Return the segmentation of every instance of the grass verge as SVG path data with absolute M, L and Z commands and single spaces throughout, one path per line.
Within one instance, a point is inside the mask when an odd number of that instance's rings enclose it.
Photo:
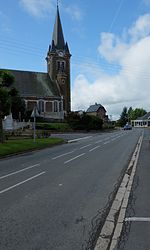
M 43 139 L 36 139 L 35 143 L 33 140 L 34 139 L 11 140 L 6 141 L 2 144 L 0 144 L 0 157 L 2 157 L 13 154 L 17 154 L 18 153 L 30 151 L 30 150 L 41 149 L 52 146 L 52 145 L 56 145 L 64 142 L 64 140 L 60 138 L 45 138 Z

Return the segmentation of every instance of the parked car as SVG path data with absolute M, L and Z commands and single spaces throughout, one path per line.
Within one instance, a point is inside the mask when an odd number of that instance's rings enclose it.
M 132 126 L 128 124 L 127 124 L 122 128 L 125 130 L 132 130 Z

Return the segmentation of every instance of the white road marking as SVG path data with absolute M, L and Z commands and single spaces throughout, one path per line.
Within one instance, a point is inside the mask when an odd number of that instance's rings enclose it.
M 92 145 L 93 144 L 89 144 L 87 145 L 80 148 L 81 149 L 83 149 Z
M 0 194 L 4 193 L 12 189 L 25 183 L 29 181 L 42 175 L 46 173 L 45 171 L 43 172 L 42 172 L 25 180 L 14 185 L 0 191 Z
M 98 140 L 100 141 L 96 141 L 95 144 L 102 142 L 104 140 Z
M 66 164 L 84 155 L 86 154 L 84 153 L 81 154 L 76 156 L 77 157 L 71 158 L 71 159 L 64 162 L 64 164 Z
M 60 183 L 59 186 L 60 186 L 64 185 Z
M 106 142 L 103 143 L 106 144 L 110 143 L 110 141 L 106 141 Z
M 131 221 L 136 222 L 150 222 L 150 217 L 128 217 L 130 218 L 125 218 L 125 221 L 130 221 L 133 222 Z
M 52 160 L 54 160 L 58 158 L 62 157 L 69 154 L 73 153 L 75 150 L 68 152 L 57 156 L 52 158 Z
M 87 137 L 83 137 L 70 140 L 67 142 L 70 143 L 75 141 L 87 139 L 93 137 L 91 136 L 85 136 Z
M 95 150 L 101 146 L 97 146 L 93 148 L 88 151 L 91 152 Z
M 36 164 L 31 166 L 30 166 L 20 170 L 10 173 L 6 175 L 0 177 L 0 180 L 8 177 L 19 173 L 27 170 L 35 167 L 40 166 L 40 164 Z
M 105 138 L 103 140 L 105 141 L 109 139 L 109 137 Z
M 111 141 L 115 141 L 116 139 L 117 138 L 113 138 L 112 140 L 111 138 Z

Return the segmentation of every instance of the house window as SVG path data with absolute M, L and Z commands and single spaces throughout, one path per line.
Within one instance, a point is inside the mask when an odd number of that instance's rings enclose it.
M 44 112 L 44 101 L 42 100 L 41 99 L 38 103 L 38 109 L 40 113 L 43 112 Z

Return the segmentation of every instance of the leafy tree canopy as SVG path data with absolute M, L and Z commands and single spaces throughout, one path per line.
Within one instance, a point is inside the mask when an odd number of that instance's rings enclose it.
M 145 116 L 144 115 L 148 112 L 145 109 L 141 108 L 137 108 L 133 109 L 132 107 L 129 107 L 129 109 L 126 107 L 124 107 L 122 112 L 120 116 L 120 119 L 118 121 L 119 126 L 124 126 L 127 122 L 130 123 L 131 123 L 131 120 L 134 120 L 138 118 L 139 117 Z
M 10 74 L 10 73 L 6 71 L 0 70 L 0 87 L 10 87 L 14 81 L 14 76 Z

